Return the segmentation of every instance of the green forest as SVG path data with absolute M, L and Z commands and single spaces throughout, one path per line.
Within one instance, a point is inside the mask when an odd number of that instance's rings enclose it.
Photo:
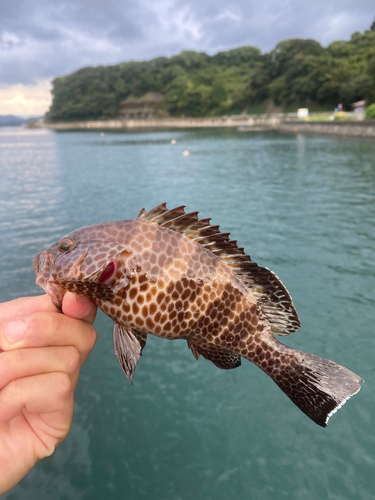
M 150 92 L 161 92 L 164 96 L 163 112 L 166 116 L 181 117 L 192 117 L 264 112 L 270 103 L 285 111 L 292 111 L 299 107 L 308 107 L 312 110 L 331 110 L 339 103 L 343 103 L 345 109 L 350 110 L 353 102 L 364 99 L 369 103 L 375 103 L 375 20 L 370 29 L 362 33 L 355 32 L 349 41 L 334 41 L 325 48 L 317 41 L 310 39 L 289 39 L 278 43 L 274 49 L 264 55 L 257 47 L 245 46 L 210 56 L 202 52 L 184 51 L 170 58 L 160 57 L 148 61 L 123 63 L 116 65 L 83 68 L 67 76 L 56 78 L 53 82 L 53 102 L 46 116 L 49 122 L 63 121 L 108 119 L 115 117 L 121 101 L 130 96 L 141 97 Z

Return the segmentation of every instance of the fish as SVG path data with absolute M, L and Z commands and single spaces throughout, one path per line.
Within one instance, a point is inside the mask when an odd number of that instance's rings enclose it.
M 349 398 L 360 390 L 362 379 L 350 370 L 332 361 L 287 346 L 277 340 L 275 336 L 287 336 L 299 329 L 300 321 L 288 291 L 278 277 L 267 268 L 258 266 L 241 247 L 208 218 L 200 219 L 197 212 L 186 213 L 184 205 L 170 210 L 164 202 L 148 212 L 143 208 L 136 219 L 98 223 L 75 230 L 64 236 L 48 249 L 35 256 L 33 262 L 37 284 L 43 288 L 57 307 L 61 309 L 64 294 L 68 291 L 91 298 L 113 321 L 113 346 L 122 370 L 132 383 L 136 366 L 145 347 L 148 334 L 167 339 L 185 339 L 196 360 L 201 356 L 221 369 L 227 370 L 239 367 L 243 358 L 255 364 L 269 376 L 300 410 L 319 426 L 326 427 L 329 419 Z

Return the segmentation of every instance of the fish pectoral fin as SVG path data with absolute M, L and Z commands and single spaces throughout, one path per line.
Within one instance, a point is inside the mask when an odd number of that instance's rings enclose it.
M 113 341 L 115 353 L 119 361 L 120 365 L 126 376 L 131 382 L 133 385 L 133 379 L 136 366 L 141 354 L 142 348 L 139 340 L 130 328 L 128 328 L 114 321 L 113 332 Z
M 203 347 L 199 345 L 195 344 L 194 347 L 196 351 L 200 354 L 206 359 L 210 361 L 217 367 L 221 369 L 227 369 L 225 370 L 233 369 L 241 365 L 241 358 L 240 356 L 229 351 L 225 351 L 214 347 Z M 198 359 L 195 355 L 193 350 L 194 356 Z
M 59 286 L 63 289 L 70 292 L 85 296 L 89 298 L 102 300 L 111 302 L 114 300 L 115 296 L 113 289 L 107 284 L 95 281 L 67 280 L 52 280 L 48 282 Z

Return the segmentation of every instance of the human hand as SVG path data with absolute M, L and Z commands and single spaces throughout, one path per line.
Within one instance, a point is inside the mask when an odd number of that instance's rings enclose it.
M 0 495 L 16 484 L 34 465 L 37 461 L 52 454 L 57 446 L 67 435 L 70 429 L 73 415 L 73 396 L 78 381 L 80 368 L 95 345 L 97 335 L 93 325 L 97 309 L 92 300 L 66 292 L 62 306 L 64 314 L 58 311 L 47 295 L 23 298 L 0 304 Z

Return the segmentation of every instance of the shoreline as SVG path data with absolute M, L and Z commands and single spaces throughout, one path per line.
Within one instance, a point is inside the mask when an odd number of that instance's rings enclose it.
M 108 120 L 86 121 L 63 123 L 50 123 L 38 125 L 35 127 L 59 131 L 100 130 L 162 129 L 203 128 L 235 127 L 243 133 L 272 130 L 290 133 L 323 134 L 370 138 L 375 136 L 375 120 L 357 121 L 296 121 L 295 118 L 289 119 L 282 116 L 269 116 L 265 115 L 255 116 L 239 116 L 232 117 L 204 118 L 175 118 L 148 120 Z
M 276 127 L 280 124 L 281 118 L 277 117 L 259 117 L 247 116 L 243 117 L 241 115 L 234 117 L 196 118 L 174 118 L 138 120 L 106 120 L 86 121 L 63 123 L 64 122 L 42 124 L 37 126 L 54 130 L 72 130 L 125 129 L 148 128 L 195 128 L 218 127 L 235 127 L 261 125 L 272 127 Z
M 321 121 L 311 122 L 307 121 L 295 122 L 297 121 L 289 122 L 281 122 L 278 129 L 283 132 L 302 133 L 311 134 L 348 136 L 352 137 L 375 138 L 375 120 L 368 120 L 364 121 L 333 121 L 329 122 Z

